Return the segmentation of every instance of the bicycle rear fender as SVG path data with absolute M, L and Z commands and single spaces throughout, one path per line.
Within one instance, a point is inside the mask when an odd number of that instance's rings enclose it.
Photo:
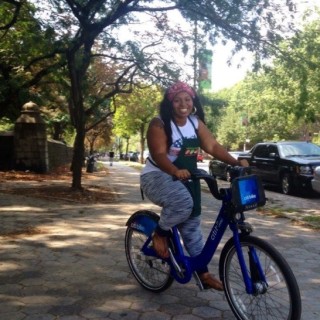
M 159 219 L 159 216 L 155 213 L 151 211 L 147 210 L 139 210 L 134 213 L 128 220 L 126 224 L 126 226 L 127 226 L 145 234 L 149 236 L 152 234 L 156 227 Z

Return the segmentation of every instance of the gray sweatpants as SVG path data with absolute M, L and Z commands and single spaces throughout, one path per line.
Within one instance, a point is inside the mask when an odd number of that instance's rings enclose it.
M 173 177 L 163 172 L 156 171 L 143 174 L 140 179 L 141 188 L 148 199 L 162 208 L 160 216 L 159 225 L 163 230 L 169 230 L 174 226 L 178 226 L 178 229 L 181 235 L 186 249 L 191 256 L 196 256 L 200 253 L 204 245 L 203 237 L 200 224 L 201 224 L 200 216 L 194 217 L 190 216 L 193 208 L 193 200 L 190 193 L 181 181 L 173 181 Z

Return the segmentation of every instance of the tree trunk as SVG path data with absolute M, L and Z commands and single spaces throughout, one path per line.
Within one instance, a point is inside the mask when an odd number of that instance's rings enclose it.
M 141 149 L 140 158 L 140 163 L 143 164 L 145 162 L 144 155 L 145 137 L 145 124 L 142 124 L 140 128 L 140 151 Z
M 54 130 L 53 134 L 53 138 L 54 140 L 58 140 L 61 141 L 62 133 L 63 133 L 62 126 L 60 122 L 54 122 L 53 125 L 53 130 Z
M 83 101 L 83 95 L 82 88 L 83 76 L 85 73 L 85 67 L 77 62 L 77 54 L 71 50 L 67 55 L 69 72 L 71 81 L 71 95 L 69 105 L 70 113 L 73 124 L 76 129 L 76 136 L 74 144 L 74 150 L 72 162 L 72 173 L 73 177 L 72 184 L 72 188 L 77 190 L 81 190 L 82 188 L 81 180 L 82 176 L 82 167 L 84 159 L 85 120 L 85 117 Z
M 74 150 L 72 162 L 72 174 L 73 178 L 72 183 L 72 188 L 77 190 L 81 190 L 82 188 L 82 182 L 81 184 L 82 176 L 82 167 L 84 159 L 84 135 L 85 137 L 84 129 L 82 133 L 81 130 L 77 130 L 77 132 L 74 145 Z
M 129 150 L 129 146 L 130 138 L 127 137 L 125 138 L 126 142 L 126 152 L 124 153 L 128 154 Z

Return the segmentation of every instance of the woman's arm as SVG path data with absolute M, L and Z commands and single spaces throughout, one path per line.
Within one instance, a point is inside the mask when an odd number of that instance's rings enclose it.
M 247 160 L 243 160 L 239 161 L 232 157 L 226 149 L 221 145 L 218 142 L 212 134 L 204 123 L 200 120 L 199 121 L 199 125 L 198 132 L 200 140 L 201 148 L 207 153 L 221 161 L 231 165 L 234 166 L 249 166 L 249 164 Z
M 180 179 L 186 179 L 190 177 L 189 171 L 184 169 L 179 169 L 168 159 L 167 152 L 167 139 L 165 131 L 163 122 L 158 118 L 154 118 L 150 123 L 148 128 L 147 135 L 147 140 L 149 151 L 151 155 L 153 160 L 154 160 L 161 170 L 167 173 Z

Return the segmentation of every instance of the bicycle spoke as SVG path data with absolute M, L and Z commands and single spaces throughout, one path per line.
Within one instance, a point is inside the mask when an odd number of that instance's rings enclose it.
M 139 283 L 145 288 L 152 291 L 157 292 L 163 291 L 167 288 L 172 284 L 173 280 L 170 273 L 170 266 L 166 262 L 161 259 L 151 256 L 147 256 L 140 250 L 146 242 L 148 238 L 145 234 L 139 231 L 132 228 L 128 227 L 126 234 L 125 242 L 126 256 L 131 270 L 133 274 Z M 150 219 L 154 219 L 151 216 Z
M 299 319 L 300 315 L 300 294 L 295 280 L 290 268 L 278 252 L 274 248 L 264 241 L 260 239 L 250 236 L 244 237 L 247 241 L 241 239 L 241 245 L 246 266 L 251 266 L 247 271 L 250 278 L 251 276 L 250 268 L 255 275 L 251 278 L 258 282 L 253 284 L 258 289 L 252 294 L 248 294 L 245 287 L 241 270 L 237 254 L 232 240 L 228 243 L 222 253 L 223 278 L 227 300 L 238 319 L 249 320 L 284 320 Z M 259 262 L 267 283 L 265 289 L 262 281 L 260 284 L 259 275 L 251 268 L 256 268 L 254 260 L 249 260 L 251 250 L 254 250 L 256 257 Z

